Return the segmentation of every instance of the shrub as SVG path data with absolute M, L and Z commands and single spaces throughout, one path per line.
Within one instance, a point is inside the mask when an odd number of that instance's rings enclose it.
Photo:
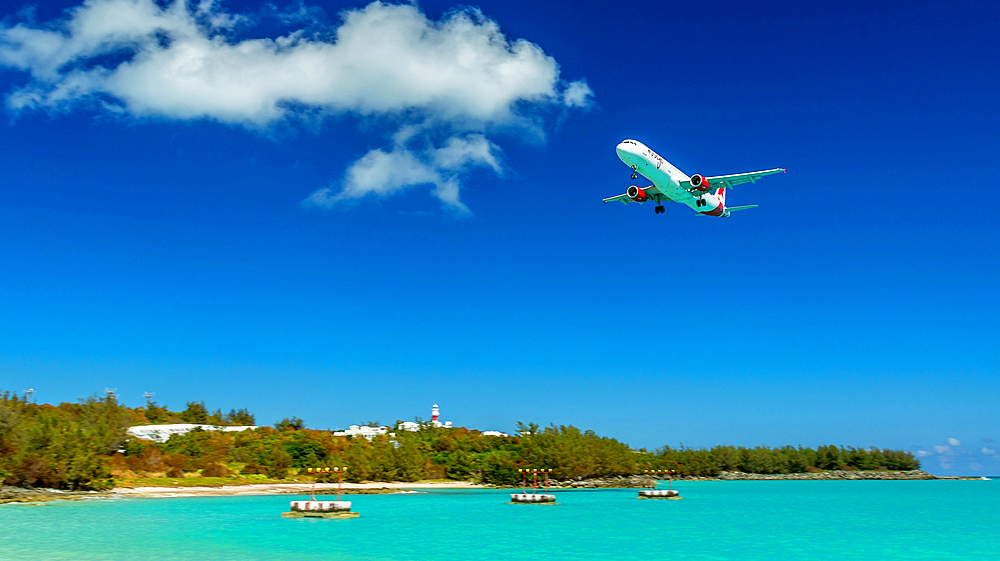
M 244 475 L 265 474 L 266 472 L 266 468 L 256 463 L 253 462 L 246 464 L 240 473 Z
M 229 470 L 225 466 L 215 463 L 217 464 L 211 464 L 202 470 L 202 476 L 207 477 L 227 477 L 229 474 Z

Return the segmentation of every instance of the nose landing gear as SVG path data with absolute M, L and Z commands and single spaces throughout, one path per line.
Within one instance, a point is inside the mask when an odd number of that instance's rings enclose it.
M 631 168 L 633 172 L 631 175 L 631 179 L 633 180 L 637 179 L 637 167 L 636 165 L 632 165 Z

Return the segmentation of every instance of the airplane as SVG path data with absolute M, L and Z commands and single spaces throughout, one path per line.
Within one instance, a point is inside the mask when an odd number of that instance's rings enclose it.
M 657 214 L 666 212 L 662 201 L 674 201 L 689 206 L 701 215 L 728 218 L 732 212 L 757 207 L 758 205 L 727 207 L 725 203 L 727 189 L 743 183 L 753 183 L 767 175 L 786 172 L 783 168 L 721 176 L 706 177 L 699 174 L 688 176 L 643 144 L 635 140 L 625 139 L 616 148 L 619 158 L 632 169 L 631 179 L 636 180 L 639 173 L 654 183 L 647 187 L 630 186 L 625 194 L 603 199 L 605 204 L 610 201 L 619 201 L 623 203 L 655 201 L 657 205 L 654 210 Z

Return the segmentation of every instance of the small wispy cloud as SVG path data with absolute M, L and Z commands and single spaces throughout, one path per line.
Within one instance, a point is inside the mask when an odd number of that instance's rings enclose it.
M 86 0 L 59 20 L 39 25 L 30 22 L 0 23 L 0 65 L 29 74 L 29 82 L 6 96 L 6 108 L 14 113 L 39 110 L 58 114 L 82 108 L 95 108 L 134 118 L 185 120 L 206 119 L 259 131 L 290 122 L 313 123 L 338 113 L 377 118 L 391 128 L 391 146 L 373 149 L 350 165 L 342 181 L 313 193 L 303 205 L 325 207 L 368 196 L 387 197 L 417 185 L 427 185 L 446 208 L 467 213 L 460 199 L 463 175 L 475 167 L 501 173 L 501 149 L 487 137 L 503 131 L 520 131 L 520 135 L 543 140 L 546 111 L 588 108 L 593 102 L 593 92 L 584 80 L 563 81 L 557 62 L 535 44 L 524 39 L 508 40 L 497 24 L 475 8 L 454 9 L 437 21 L 427 18 L 415 4 L 388 4 L 379 1 L 340 13 L 340 25 L 323 24 L 322 12 L 301 4 L 294 11 L 273 13 L 282 24 L 302 26 L 279 37 L 237 39 L 238 33 L 255 25 L 252 17 L 228 13 L 212 0 L 159 4 L 151 0 Z
M 430 184 L 434 186 L 433 194 L 453 210 L 462 213 L 467 213 L 468 209 L 459 201 L 459 178 L 468 169 L 476 167 L 487 167 L 499 174 L 502 170 L 496 153 L 500 150 L 481 134 L 469 134 L 464 136 L 452 136 L 440 147 L 426 147 L 417 151 L 408 148 L 404 142 L 397 142 L 390 151 L 373 150 L 351 165 L 347 172 L 342 189 L 338 192 L 330 188 L 324 188 L 315 192 L 303 202 L 304 206 L 331 207 L 348 200 L 360 198 L 370 194 L 386 197 L 411 187 L 423 184 Z
M 1000 453 L 997 448 L 986 445 L 976 449 L 969 449 L 962 446 L 961 440 L 955 437 L 948 437 L 945 444 L 934 445 L 928 448 L 916 446 L 915 456 L 930 465 L 936 465 L 943 470 L 959 474 L 971 474 L 980 473 L 985 470 L 995 470 L 995 467 L 989 468 L 990 464 L 995 466 L 1000 459 Z M 993 442 L 993 438 L 983 438 L 982 442 L 989 443 Z

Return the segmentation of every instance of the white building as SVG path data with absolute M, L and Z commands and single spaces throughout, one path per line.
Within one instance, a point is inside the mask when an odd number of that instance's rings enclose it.
M 347 430 L 333 432 L 334 436 L 362 436 L 370 440 L 379 435 L 384 435 L 395 436 L 395 433 L 390 432 L 393 428 L 386 426 L 375 427 L 367 426 L 351 425 Z M 432 408 L 431 418 L 428 424 L 433 427 L 440 428 L 454 428 L 451 421 L 440 422 L 440 410 L 438 405 L 434 404 Z M 414 432 L 421 430 L 421 423 L 413 421 L 404 421 L 399 423 L 398 429 L 404 431 Z M 509 434 L 498 431 L 489 430 L 481 432 L 485 436 L 505 437 Z
M 375 427 L 367 426 L 351 425 L 347 430 L 334 432 L 333 436 L 359 436 L 364 437 L 370 441 L 376 436 L 388 434 L 393 437 L 393 433 L 389 433 L 390 427 L 384 426 Z
M 404 421 L 399 425 L 402 430 L 413 432 L 420 430 L 420 424 L 412 421 Z
M 392 427 L 384 426 L 376 427 L 366 426 L 352 425 L 346 430 L 333 432 L 334 436 L 362 436 L 370 440 L 379 435 L 383 435 L 396 436 L 391 431 Z M 452 423 L 449 421 L 442 423 L 439 420 L 439 408 L 436 403 L 432 409 L 431 426 L 443 428 L 452 428 Z M 399 430 L 414 432 L 421 429 L 421 424 L 413 421 L 404 421 L 399 424 Z
M 162 443 L 167 441 L 173 434 L 184 434 L 198 428 L 208 431 L 239 432 L 259 428 L 256 426 L 221 426 L 198 424 L 165 424 L 163 425 L 147 425 L 135 426 L 128 428 L 126 432 L 135 437 Z

